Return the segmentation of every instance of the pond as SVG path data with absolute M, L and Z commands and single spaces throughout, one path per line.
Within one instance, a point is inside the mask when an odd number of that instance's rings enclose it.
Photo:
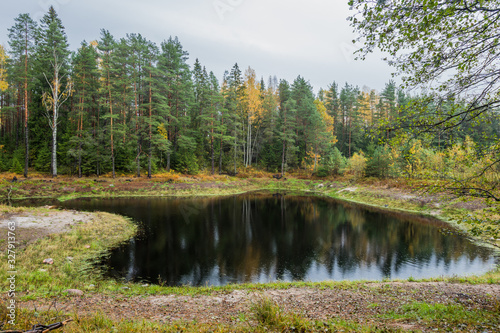
M 142 233 L 114 251 L 104 263 L 110 276 L 128 281 L 158 283 L 169 285 L 220 285 L 251 282 L 347 280 L 397 278 L 402 279 L 474 274 L 480 274 L 493 268 L 496 263 L 493 250 L 475 245 L 466 238 L 454 232 L 441 221 L 368 209 L 327 198 L 310 196 L 261 193 L 249 193 L 230 197 L 202 198 L 174 198 L 80 199 L 62 203 L 63 208 L 106 211 L 131 217 L 141 225 Z

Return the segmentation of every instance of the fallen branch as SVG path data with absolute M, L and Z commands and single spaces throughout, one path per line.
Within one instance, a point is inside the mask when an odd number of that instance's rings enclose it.
M 16 330 L 0 331 L 0 333 L 45 333 L 54 330 L 58 329 L 64 326 L 68 323 L 72 321 L 73 321 L 73 319 L 69 319 L 67 320 L 49 325 L 42 325 L 38 324 L 34 326 L 33 327 L 32 329 L 25 331 L 20 330 Z

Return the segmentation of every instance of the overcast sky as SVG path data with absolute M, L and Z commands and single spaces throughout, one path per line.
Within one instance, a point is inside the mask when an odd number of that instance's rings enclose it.
M 65 26 L 71 49 L 75 51 L 83 40 L 89 41 L 99 39 L 101 28 L 109 30 L 115 38 L 124 37 L 126 33 L 139 33 L 158 44 L 170 36 L 178 36 L 185 50 L 189 52 L 191 65 L 197 57 L 203 65 L 221 79 L 225 70 L 230 70 L 236 61 L 243 71 L 249 66 L 266 80 L 271 75 L 291 82 L 299 75 L 309 81 L 316 92 L 321 88 L 326 88 L 334 81 L 342 85 L 346 82 L 362 87 L 367 86 L 380 91 L 390 79 L 391 68 L 384 63 L 380 54 L 373 54 L 365 61 L 355 61 L 352 53 L 354 49 L 351 42 L 354 36 L 346 18 L 351 15 L 346 0 L 147 0 L 1 0 L 0 23 L 0 43 L 7 47 L 9 29 L 14 23 L 14 19 L 21 13 L 28 13 L 38 21 L 46 12 L 49 6 L 53 5 Z

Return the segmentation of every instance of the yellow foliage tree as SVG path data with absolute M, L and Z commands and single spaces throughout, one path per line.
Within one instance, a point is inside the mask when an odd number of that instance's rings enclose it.
M 4 91 L 8 89 L 7 75 L 6 70 L 6 65 L 8 57 L 6 54 L 5 49 L 1 44 L 0 47 L 0 91 Z
M 334 122 L 334 118 L 327 113 L 327 110 L 323 102 L 318 99 L 317 98 L 314 102 L 315 105 L 317 110 L 320 115 L 327 132 L 329 133 L 333 133 Z M 330 142 L 334 145 L 337 141 L 334 136 L 330 136 L 331 140 Z
M 250 66 L 245 72 L 245 80 L 244 85 L 245 91 L 243 103 L 245 110 L 245 116 L 247 123 L 247 128 L 244 161 L 245 167 L 251 166 L 253 151 L 253 137 L 259 135 L 258 130 L 259 120 L 262 119 L 263 113 L 263 101 L 260 86 L 256 79 L 256 73 Z M 254 123 L 256 126 L 257 133 L 253 133 Z
M 371 103 L 370 95 L 367 91 L 362 91 L 359 96 L 358 99 L 358 111 L 365 126 L 371 125 L 373 121 Z
M 356 178 L 360 178 L 364 176 L 367 164 L 367 159 L 362 151 L 358 152 L 360 153 L 354 153 L 352 157 L 348 159 L 348 163 L 347 172 L 353 174 Z

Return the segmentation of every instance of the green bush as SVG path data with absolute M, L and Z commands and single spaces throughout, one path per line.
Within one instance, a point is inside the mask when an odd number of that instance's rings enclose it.
M 173 167 L 176 171 L 187 174 L 194 175 L 198 173 L 199 171 L 199 166 L 197 162 L 196 155 L 195 157 L 194 153 L 187 152 L 183 153 L 179 153 L 175 155 L 175 158 Z
M 8 170 L 11 172 L 18 174 L 22 174 L 24 171 L 24 169 L 19 161 L 15 156 L 12 160 L 10 169 Z
M 49 148 L 45 147 L 43 147 L 38 153 L 34 166 L 37 171 L 44 172 L 50 172 L 51 166 L 51 152 Z
M 323 158 L 322 167 L 329 173 L 327 174 L 332 174 L 336 175 L 341 174 L 343 170 L 346 166 L 346 159 L 336 147 L 335 147 Z
M 367 177 L 368 176 L 383 178 L 387 177 L 389 174 L 389 170 L 391 158 L 389 150 L 383 146 L 378 146 L 374 151 L 372 155 L 368 160 L 365 172 Z
M 0 172 L 4 172 L 8 170 L 8 169 L 5 164 L 2 157 L 1 159 L 0 157 Z
M 320 166 L 315 174 L 318 177 L 326 177 L 330 175 L 330 171 L 327 167 L 323 166 Z

